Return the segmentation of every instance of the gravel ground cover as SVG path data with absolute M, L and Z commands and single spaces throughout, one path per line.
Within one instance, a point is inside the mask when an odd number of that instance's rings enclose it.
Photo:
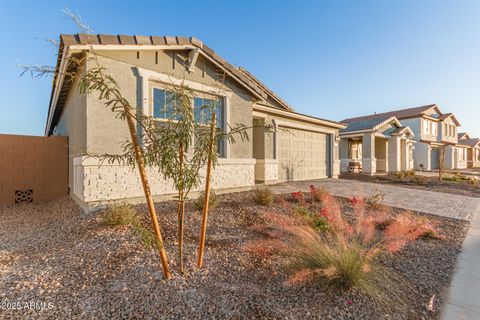
M 394 304 L 387 309 L 364 294 L 353 290 L 347 292 L 333 291 L 310 284 L 290 286 L 285 283 L 287 276 L 283 270 L 281 257 L 261 258 L 247 253 L 243 248 L 246 243 L 259 236 L 254 227 L 264 223 L 260 213 L 266 210 L 283 211 L 279 203 L 267 208 L 254 204 L 252 192 L 220 195 L 220 205 L 210 214 L 204 267 L 201 271 L 195 268 L 197 244 L 201 217 L 191 201 L 187 205 L 185 238 L 186 276 L 176 274 L 176 203 L 172 201 L 156 203 L 174 278 L 167 281 L 163 280 L 157 253 L 144 247 L 139 239 L 126 228 L 108 229 L 101 225 L 98 213 L 84 213 L 71 199 L 66 198 L 44 204 L 29 204 L 2 208 L 0 214 L 0 319 L 128 319 L 139 318 L 164 319 L 438 319 L 443 296 L 448 286 L 467 226 L 467 222 L 437 217 L 428 217 L 438 222 L 446 240 L 420 240 L 410 244 L 398 254 L 382 258 L 381 264 L 399 274 L 404 284 L 391 289 L 406 298 L 402 303 Z M 428 311 L 426 307 L 433 293 L 437 297 L 433 312 Z M 137 205 L 138 211 L 146 215 L 146 206 Z M 25 308 L 25 303 L 37 302 L 36 307 Z M 348 214 L 348 200 L 340 200 Z M 11 310 L 12 303 L 20 310 Z
M 439 181 L 437 177 L 420 176 L 418 181 L 415 177 L 407 177 L 400 179 L 393 175 L 385 175 L 371 176 L 360 174 L 343 173 L 340 177 L 342 179 L 349 179 L 353 180 L 383 184 L 389 184 L 402 187 L 446 193 L 466 196 L 480 198 L 480 184 L 472 184 L 465 181 L 459 182 L 443 181 Z

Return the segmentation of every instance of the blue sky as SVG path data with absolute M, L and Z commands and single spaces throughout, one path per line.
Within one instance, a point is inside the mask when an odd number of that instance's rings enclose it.
M 51 65 L 55 63 L 55 48 L 40 39 L 46 37 L 57 38 L 60 33 L 76 33 L 77 29 L 61 12 L 66 7 L 81 15 L 97 33 L 117 34 L 168 35 L 196 36 L 233 64 L 245 67 L 300 112 L 335 120 L 376 112 L 388 111 L 395 108 L 437 103 L 443 112 L 454 112 L 462 124 L 462 129 L 480 137 L 480 1 L 399 0 L 395 1 L 281 1 L 96 1 L 3 1 L 0 5 L 0 29 L 2 45 L 0 52 L 0 86 L 2 94 L 0 133 L 43 134 L 51 87 L 51 79 L 18 78 L 19 69 L 14 66 L 22 63 Z

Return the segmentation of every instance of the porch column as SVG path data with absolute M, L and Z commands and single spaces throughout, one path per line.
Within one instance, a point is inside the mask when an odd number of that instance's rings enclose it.
M 376 173 L 376 169 L 375 146 L 375 138 L 374 134 L 363 134 L 362 153 L 362 163 L 363 167 L 362 172 L 366 174 L 372 175 Z
M 408 140 L 404 139 L 400 140 L 400 160 L 400 170 L 403 171 L 407 171 L 411 169 L 410 166 L 409 155 L 410 151 L 408 147 L 409 145 Z
M 401 146 L 401 141 L 400 137 L 391 137 L 388 141 L 388 171 L 393 172 L 397 172 L 402 170 L 401 165 L 401 153 L 402 155 Z
M 331 142 L 332 164 L 331 173 L 331 177 L 334 178 L 338 178 L 338 177 L 340 173 L 340 155 L 339 157 L 340 149 L 340 137 L 334 134 L 330 135 Z

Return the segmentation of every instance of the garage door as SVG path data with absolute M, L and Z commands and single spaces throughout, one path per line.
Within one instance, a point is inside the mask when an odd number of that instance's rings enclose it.
M 432 170 L 439 169 L 440 154 L 440 150 L 437 148 L 432 148 L 431 151 L 431 168 Z
M 330 148 L 330 139 L 328 134 L 281 127 L 278 133 L 278 146 L 279 172 L 278 176 L 280 181 L 304 180 L 308 179 L 325 178 L 329 176 L 330 170 L 330 156 L 329 152 Z

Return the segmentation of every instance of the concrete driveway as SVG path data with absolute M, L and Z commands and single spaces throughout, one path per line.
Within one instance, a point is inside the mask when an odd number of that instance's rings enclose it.
M 475 198 L 459 195 L 442 193 L 425 190 L 421 190 L 402 187 L 349 180 L 337 179 L 323 179 L 315 180 L 290 182 L 273 185 L 272 188 L 276 193 L 287 193 L 300 190 L 305 191 L 312 185 L 319 187 L 323 187 L 333 195 L 344 197 L 350 197 L 357 196 L 364 197 L 379 192 L 385 194 L 384 204 L 389 206 L 431 214 L 466 220 L 471 220 L 480 209 L 480 198 Z

